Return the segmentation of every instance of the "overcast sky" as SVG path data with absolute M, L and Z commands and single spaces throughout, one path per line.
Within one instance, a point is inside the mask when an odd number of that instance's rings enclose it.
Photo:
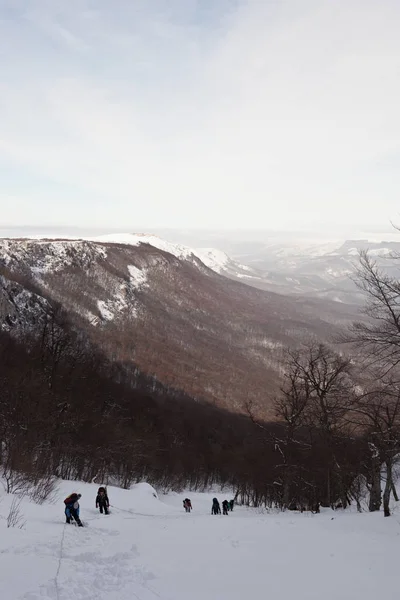
M 103 226 L 131 230 L 156 227 L 255 228 L 329 228 L 343 223 L 361 226 L 385 226 L 400 213 L 400 0 L 53 0 L 0 0 L 0 224 Z

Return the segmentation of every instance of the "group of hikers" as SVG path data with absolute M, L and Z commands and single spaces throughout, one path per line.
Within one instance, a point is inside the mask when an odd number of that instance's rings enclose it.
M 79 527 L 83 527 L 82 521 L 80 519 L 80 510 L 79 501 L 82 495 L 77 493 L 72 493 L 64 500 L 65 508 L 66 523 L 70 524 L 75 521 Z M 98 508 L 100 513 L 103 514 L 108 515 L 110 505 L 106 487 L 99 487 L 97 494 L 95 503 L 96 509 Z M 234 502 L 233 499 L 229 501 L 225 499 L 222 503 L 222 515 L 228 515 L 228 511 L 233 511 Z M 221 514 L 221 507 L 217 498 L 213 498 L 211 513 L 213 515 Z M 193 507 L 189 498 L 185 498 L 183 501 L 183 506 L 185 511 L 190 513 Z
M 229 501 L 225 499 L 222 503 L 222 515 L 228 515 L 228 511 L 233 511 L 234 501 L 233 499 Z M 211 515 L 221 514 L 221 507 L 219 502 L 217 498 L 213 498 L 212 504 Z M 191 512 L 192 508 L 191 500 L 188 498 L 183 499 L 183 506 L 186 512 Z
M 228 511 L 233 511 L 234 501 L 233 499 L 229 501 L 225 499 L 222 503 L 222 514 L 224 515 L 228 515 Z M 219 502 L 217 498 L 213 498 L 212 505 L 211 513 L 212 515 L 221 514 L 221 508 Z
M 65 508 L 66 523 L 69 524 L 73 523 L 75 521 L 79 527 L 83 527 L 83 525 L 79 515 L 80 513 L 79 499 L 81 498 L 81 494 L 73 493 L 64 500 Z M 98 508 L 100 513 L 107 515 L 109 514 L 109 507 L 110 505 L 108 497 L 106 487 L 99 487 L 95 502 L 96 508 Z

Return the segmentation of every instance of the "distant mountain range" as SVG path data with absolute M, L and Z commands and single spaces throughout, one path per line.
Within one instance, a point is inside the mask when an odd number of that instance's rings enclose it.
M 397 257 L 400 253 L 400 242 L 370 242 L 366 240 L 347 240 L 323 244 L 319 244 L 304 246 L 283 246 L 279 244 L 273 244 L 261 247 L 246 253 L 238 252 L 233 255 L 238 261 L 244 261 L 255 270 L 253 278 L 247 278 L 248 283 L 264 289 L 272 290 L 280 293 L 301 295 L 307 297 L 326 299 L 349 304 L 362 304 L 365 300 L 364 296 L 356 286 L 354 280 L 359 260 L 358 256 L 360 250 L 367 250 L 381 268 L 392 275 L 400 278 L 400 262 Z
M 255 236 L 255 240 L 251 241 L 251 233 L 239 235 L 236 239 L 234 234 L 203 234 L 194 232 L 188 233 L 170 232 L 170 239 L 186 242 L 190 239 L 194 245 L 213 243 L 213 248 L 196 248 L 195 252 L 209 267 L 224 275 L 241 281 L 258 288 L 283 294 L 331 300 L 339 303 L 360 305 L 366 300 L 354 283 L 359 250 L 368 250 L 379 266 L 387 272 L 400 278 L 400 241 L 380 241 L 376 236 L 372 241 L 367 239 L 339 239 L 329 240 L 284 236 Z

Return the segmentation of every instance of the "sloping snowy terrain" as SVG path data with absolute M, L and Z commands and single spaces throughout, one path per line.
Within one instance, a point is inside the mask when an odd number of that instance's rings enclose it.
M 190 494 L 194 510 L 190 515 L 183 512 L 182 501 L 186 494 L 154 497 L 152 487 L 141 483 L 129 491 L 108 488 L 112 513 L 108 516 L 100 515 L 95 508 L 96 485 L 62 482 L 56 503 L 38 506 L 23 500 L 21 508 L 26 523 L 22 529 L 7 528 L 6 519 L 12 498 L 0 491 L 0 599 L 5 600 L 240 600 L 247 598 L 270 598 L 278 600 L 374 600 L 378 597 L 395 598 L 398 593 L 398 548 L 400 537 L 399 513 L 386 520 L 382 515 L 328 510 L 318 515 L 287 513 L 264 513 L 258 510 L 237 507 L 227 516 L 210 516 L 211 498 L 216 495 L 223 501 L 225 494 Z M 82 529 L 64 524 L 63 498 L 73 491 L 81 492 L 81 516 L 87 527 Z

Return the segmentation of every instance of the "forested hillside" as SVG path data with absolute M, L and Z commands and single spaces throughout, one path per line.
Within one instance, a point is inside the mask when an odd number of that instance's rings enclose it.
M 113 361 L 131 363 L 149 376 L 198 399 L 204 398 L 223 408 L 243 412 L 245 398 L 262 406 L 264 418 L 274 418 L 274 412 L 270 401 L 279 388 L 281 375 L 280 363 L 285 345 L 296 345 L 312 338 L 325 342 L 335 336 L 355 318 L 354 310 L 344 305 L 292 298 L 256 289 L 219 275 L 208 268 L 195 256 L 169 246 L 170 252 L 142 243 L 137 245 L 82 241 L 3 240 L 0 244 L 0 322 L 5 330 L 18 335 L 20 331 L 40 329 L 49 306 L 59 305 L 72 323 L 88 337 L 99 351 Z

